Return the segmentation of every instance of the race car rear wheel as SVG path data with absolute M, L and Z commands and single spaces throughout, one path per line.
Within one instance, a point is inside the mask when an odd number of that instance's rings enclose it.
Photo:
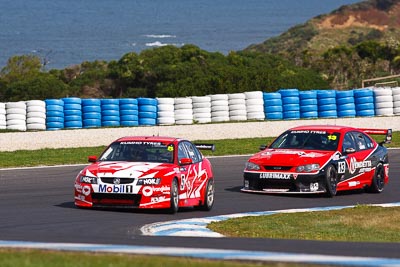
M 212 209 L 214 202 L 214 198 L 215 190 L 214 183 L 213 179 L 209 179 L 207 183 L 206 189 L 205 191 L 204 198 L 203 202 L 199 207 L 200 210 L 209 211 Z
M 332 165 L 331 165 L 327 167 L 325 178 L 326 192 L 326 196 L 331 197 L 335 196 L 337 192 L 337 183 L 338 177 L 337 172 L 334 166 Z
M 379 164 L 378 164 L 375 170 L 375 172 L 372 180 L 371 185 L 368 189 L 369 192 L 374 193 L 381 193 L 384 189 L 384 180 L 385 176 L 384 169 L 383 165 L 381 163 Z
M 178 187 L 178 183 L 176 179 L 174 179 L 171 184 L 170 199 L 170 206 L 169 211 L 171 214 L 175 214 L 178 210 L 179 196 Z

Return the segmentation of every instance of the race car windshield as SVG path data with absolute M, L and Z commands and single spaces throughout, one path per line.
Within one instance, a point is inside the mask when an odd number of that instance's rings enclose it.
M 100 157 L 99 161 L 119 161 L 142 162 L 172 163 L 173 163 L 174 150 L 174 146 L 171 144 L 164 144 L 160 142 L 152 142 L 132 141 L 124 142 L 115 142 L 111 144 L 108 148 Z
M 284 133 L 275 140 L 268 148 L 285 149 L 296 149 L 315 150 L 336 151 L 340 137 L 340 133 L 335 132 L 333 133 L 329 133 L 325 131 L 320 131 L 303 130 L 299 131 L 288 131 Z

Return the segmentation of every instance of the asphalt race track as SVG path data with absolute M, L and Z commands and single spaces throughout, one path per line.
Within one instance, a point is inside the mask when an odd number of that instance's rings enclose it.
M 350 193 L 340 193 L 334 198 L 312 195 L 272 195 L 250 194 L 240 192 L 242 181 L 242 172 L 247 156 L 235 157 L 217 157 L 211 159 L 214 168 L 216 184 L 216 202 L 212 211 L 206 212 L 189 209 L 180 210 L 176 215 L 165 214 L 161 211 L 123 210 L 89 210 L 76 208 L 73 203 L 73 180 L 82 166 L 67 166 L 47 168 L 37 168 L 0 170 L 0 240 L 21 241 L 76 243 L 107 244 L 145 246 L 233 249 L 238 250 L 280 252 L 369 257 L 380 257 L 400 259 L 400 243 L 354 243 L 267 239 L 183 237 L 142 236 L 139 228 L 146 224 L 157 222 L 198 217 L 204 217 L 252 211 L 266 211 L 301 208 L 339 206 L 362 204 L 372 204 L 400 202 L 400 150 L 390 150 L 390 181 L 382 194 L 371 194 L 358 191 Z

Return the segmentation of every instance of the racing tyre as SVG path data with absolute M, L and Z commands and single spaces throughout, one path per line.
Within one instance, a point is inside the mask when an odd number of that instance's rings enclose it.
M 212 208 L 214 203 L 214 199 L 215 191 L 214 183 L 213 179 L 209 179 L 209 180 L 207 183 L 206 190 L 204 196 L 203 202 L 199 207 L 200 210 L 206 211 L 210 211 Z
M 326 195 L 328 197 L 333 197 L 336 195 L 337 191 L 337 185 L 338 177 L 337 172 L 334 166 L 331 165 L 327 168 L 325 177 Z
M 368 187 L 367 191 L 373 193 L 381 193 L 384 189 L 384 177 L 385 177 L 384 173 L 384 169 L 382 164 L 381 163 L 376 167 L 375 172 L 370 187 Z
M 176 179 L 175 178 L 172 182 L 171 187 L 170 204 L 169 213 L 174 214 L 178 211 L 179 205 L 178 207 L 179 200 L 178 183 Z

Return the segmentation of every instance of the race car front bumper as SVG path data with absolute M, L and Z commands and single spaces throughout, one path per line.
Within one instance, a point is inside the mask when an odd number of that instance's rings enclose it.
M 243 188 L 240 190 L 244 192 L 267 193 L 325 193 L 326 189 L 324 179 L 324 175 L 319 173 L 317 174 L 306 174 L 284 173 L 262 172 L 248 172 L 244 171 L 244 181 Z

